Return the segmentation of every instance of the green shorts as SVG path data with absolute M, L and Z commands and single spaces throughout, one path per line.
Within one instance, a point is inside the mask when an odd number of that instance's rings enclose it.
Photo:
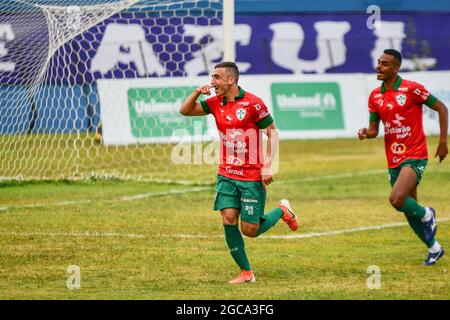
M 220 175 L 218 175 L 216 186 L 216 194 L 214 206 L 214 210 L 220 210 L 228 208 L 235 208 L 239 210 L 243 221 L 254 224 L 260 223 L 260 219 L 264 216 L 264 210 L 266 199 L 266 191 L 263 186 L 262 181 L 244 181 L 231 179 Z
M 402 162 L 398 167 L 394 168 L 389 168 L 388 170 L 391 187 L 393 187 L 397 179 L 401 169 L 408 166 L 412 168 L 416 173 L 417 177 L 417 186 L 420 182 L 422 177 L 425 170 L 425 168 L 427 164 L 427 160 L 425 159 L 419 160 L 412 159 Z

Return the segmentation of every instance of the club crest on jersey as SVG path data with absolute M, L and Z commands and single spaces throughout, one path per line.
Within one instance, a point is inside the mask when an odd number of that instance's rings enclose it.
M 401 106 L 404 106 L 406 101 L 406 95 L 402 94 L 400 94 L 396 96 L 397 103 Z
M 246 110 L 241 108 L 236 111 L 236 115 L 238 119 L 238 120 L 242 121 L 245 117 L 246 113 Z

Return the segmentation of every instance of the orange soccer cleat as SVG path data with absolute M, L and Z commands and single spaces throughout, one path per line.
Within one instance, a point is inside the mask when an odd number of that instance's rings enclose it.
M 288 200 L 286 199 L 282 199 L 278 204 L 278 206 L 283 212 L 282 220 L 287 224 L 292 231 L 296 231 L 298 228 L 298 220 L 296 215 L 293 211 Z
M 248 282 L 255 282 L 256 280 L 256 278 L 252 270 L 242 270 L 238 277 L 230 281 L 229 280 L 229 284 L 240 284 Z

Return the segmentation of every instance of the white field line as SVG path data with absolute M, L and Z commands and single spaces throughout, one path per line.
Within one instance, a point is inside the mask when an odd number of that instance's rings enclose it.
M 350 172 L 324 176 L 312 177 L 307 178 L 291 179 L 282 181 L 283 184 L 292 184 L 302 182 L 309 182 L 314 181 L 329 180 L 343 178 L 362 176 L 368 175 L 372 175 L 386 173 L 387 176 L 388 172 L 387 169 L 378 169 L 376 170 L 372 170 L 357 172 Z
M 262 236 L 263 238 L 278 239 L 298 239 L 318 237 L 337 235 L 341 234 L 350 233 L 360 232 L 374 230 L 380 230 L 399 227 L 407 226 L 409 224 L 403 222 L 399 223 L 385 224 L 380 225 L 359 227 L 348 229 L 344 229 L 332 231 L 322 232 L 315 232 L 303 234 L 293 235 L 284 235 Z M 441 219 L 437 219 L 438 222 L 445 222 L 450 220 L 450 218 L 445 218 Z
M 130 238 L 134 239 L 157 238 L 169 238 L 192 239 L 211 239 L 224 238 L 224 235 L 212 235 L 190 234 L 158 234 L 154 235 L 142 234 L 110 232 L 95 232 L 90 231 L 82 232 L 24 232 L 4 231 L 0 231 L 0 236 L 30 237 L 31 236 L 56 237 L 94 238 Z M 319 237 L 331 236 L 343 234 L 361 232 L 375 230 L 380 230 L 407 226 L 407 223 L 392 223 L 379 225 L 358 227 L 354 228 L 322 232 L 316 232 L 293 235 L 270 235 L 258 237 L 260 239 L 301 239 Z M 438 219 L 437 222 L 443 222 L 450 221 L 450 218 L 446 218 L 442 219 Z
M 203 187 L 196 187 L 185 189 L 179 189 L 157 192 L 152 192 L 127 196 L 122 196 L 116 199 L 110 200 L 105 202 L 111 203 L 125 201 L 131 201 L 140 200 L 152 197 L 173 195 L 175 194 L 194 193 L 213 189 L 213 186 L 205 186 Z M 306 182 L 326 180 L 359 176 L 379 174 L 387 171 L 385 170 L 371 170 L 369 171 L 344 173 L 333 175 L 314 177 L 296 179 L 279 181 L 280 184 L 292 184 L 302 182 Z M 85 204 L 93 203 L 100 200 L 93 199 L 91 200 L 81 200 L 65 201 L 53 203 L 43 204 L 16 205 L 4 206 L 0 206 L 0 212 L 12 209 L 23 209 L 51 207 L 65 206 Z
M 108 200 L 100 200 L 105 202 L 110 203 L 125 201 L 130 201 L 139 200 L 152 197 L 164 196 L 176 194 L 180 194 L 198 192 L 212 189 L 209 187 L 195 187 L 195 188 L 176 190 L 178 189 L 158 192 L 152 192 L 127 196 L 122 196 L 116 199 Z M 16 205 L 0 207 L 0 211 L 6 211 L 12 209 L 40 208 L 48 207 L 77 205 L 84 204 L 88 204 L 93 203 L 99 201 L 99 200 L 94 199 L 92 200 L 79 200 L 56 202 L 57 203 L 42 204 Z

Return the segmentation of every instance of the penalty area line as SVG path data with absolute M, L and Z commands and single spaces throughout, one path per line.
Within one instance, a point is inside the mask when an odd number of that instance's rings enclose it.
M 13 205 L 0 207 L 0 212 L 2 212 L 14 209 L 22 209 L 45 208 L 50 207 L 71 206 L 89 204 L 96 202 L 116 203 L 123 201 L 133 201 L 160 196 L 167 196 L 180 194 L 200 192 L 203 191 L 214 190 L 214 186 L 206 186 L 202 187 L 194 187 L 187 189 L 179 189 L 156 192 L 151 192 L 127 196 L 121 196 L 115 199 L 109 200 L 71 200 L 52 203 L 44 204 Z M 303 178 L 298 179 L 282 180 L 279 181 L 280 184 L 293 184 L 303 182 L 319 181 L 360 176 L 378 174 L 385 172 L 387 170 L 368 170 L 370 171 L 354 172 L 350 172 L 333 175 Z
M 35 236 L 52 237 L 60 237 L 91 238 L 130 238 L 135 239 L 158 238 L 199 239 L 213 239 L 224 238 L 224 235 L 218 235 L 184 234 L 177 233 L 173 234 L 157 234 L 153 235 L 132 233 L 108 232 L 89 231 L 83 232 L 26 232 L 4 231 L 0 231 L 0 236 L 29 237 Z M 323 232 L 314 232 L 292 235 L 271 235 L 261 236 L 256 239 L 301 239 L 331 236 L 376 230 L 381 230 L 407 226 L 409 223 L 401 223 L 383 224 L 381 225 L 367 226 Z M 437 219 L 438 222 L 445 222 L 450 221 L 450 218 L 446 218 L 442 219 Z
M 367 226 L 338 230 L 322 232 L 314 232 L 302 234 L 292 235 L 273 235 L 261 236 L 261 238 L 266 239 L 300 239 L 318 237 L 338 235 L 342 234 L 351 233 L 361 232 L 375 230 L 380 230 L 394 228 L 399 227 L 408 226 L 408 223 L 404 222 L 400 222 L 398 223 L 386 224 L 371 226 Z M 437 219 L 437 222 L 445 222 L 450 220 L 450 218 L 446 218 L 442 219 Z
M 49 207 L 70 206 L 88 204 L 98 202 L 111 203 L 115 203 L 125 201 L 134 201 L 154 197 L 172 195 L 191 193 L 199 192 L 209 190 L 211 190 L 211 187 L 193 187 L 195 188 L 176 190 L 178 189 L 158 192 L 151 192 L 139 194 L 128 196 L 120 196 L 119 198 L 110 200 L 79 200 L 65 201 L 53 203 L 45 204 L 16 205 L 0 207 L 0 212 L 9 210 L 14 209 L 22 209 L 45 208 Z

